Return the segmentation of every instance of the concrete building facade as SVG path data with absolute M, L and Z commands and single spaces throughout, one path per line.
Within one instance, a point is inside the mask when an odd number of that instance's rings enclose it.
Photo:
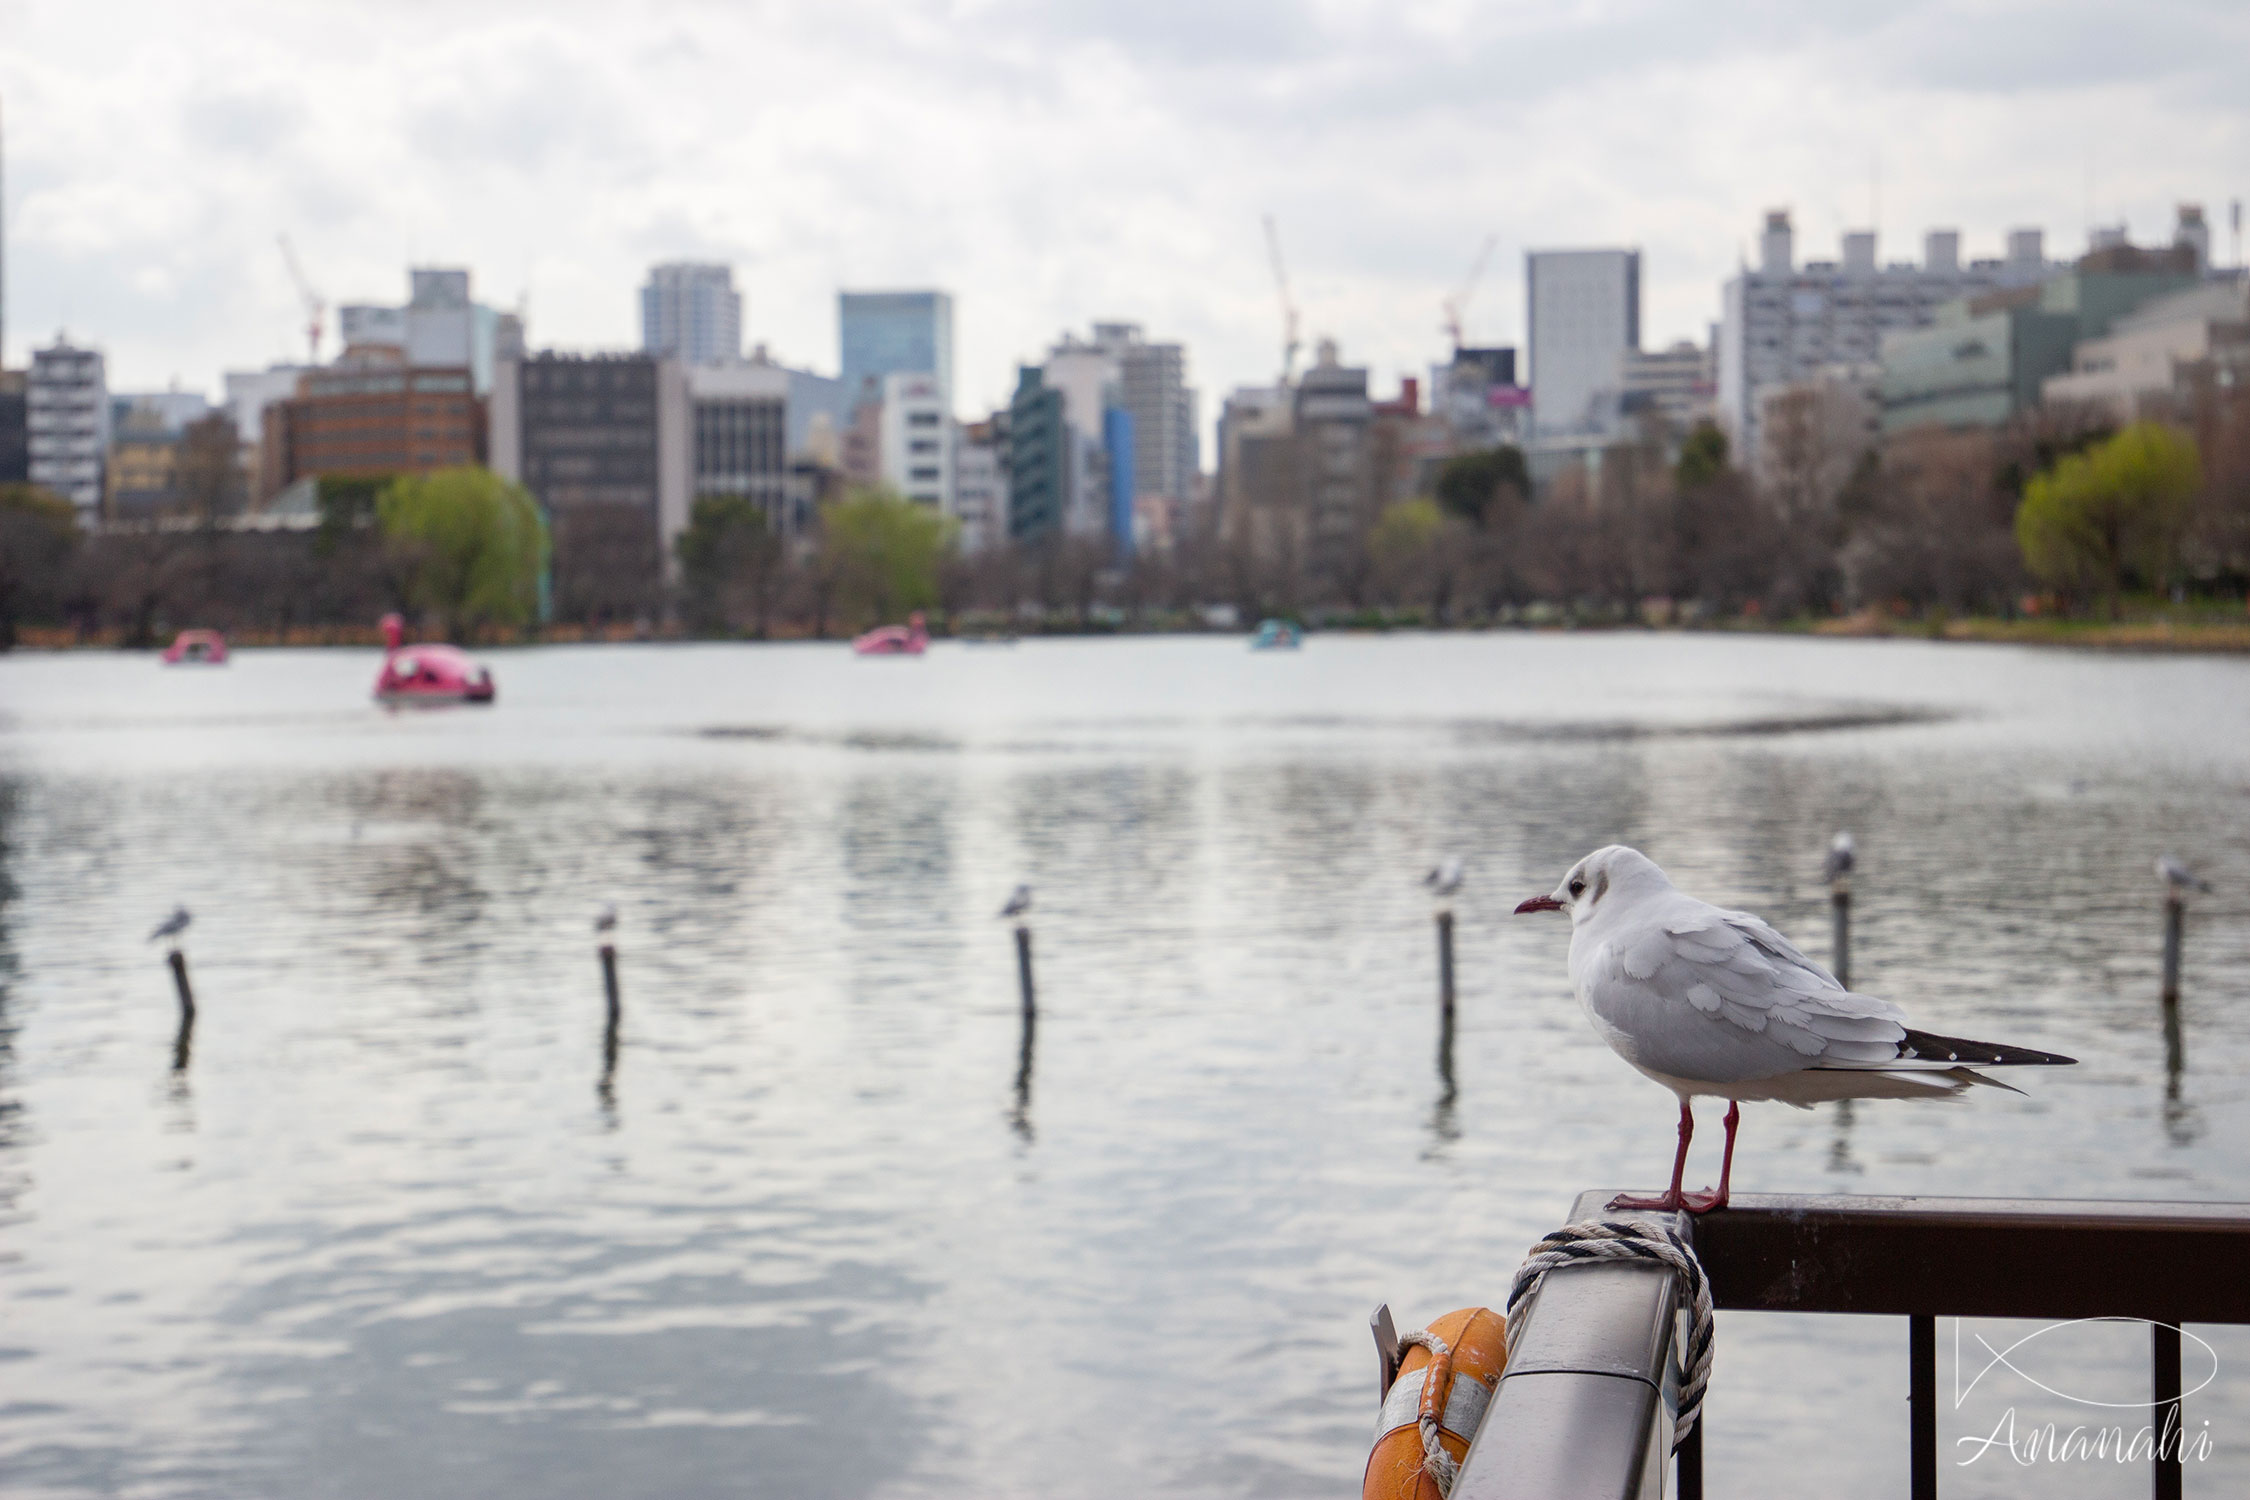
M 1759 391 L 1798 384 L 1833 366 L 1873 364 L 1881 358 L 1886 334 L 1929 326 L 1942 306 L 1962 297 L 2004 288 L 2036 285 L 2066 269 L 2045 259 L 2043 233 L 2033 228 L 2009 232 L 2006 257 L 1961 263 L 1959 231 L 1939 228 L 1925 235 L 1923 261 L 1879 265 L 1875 235 L 1863 230 L 1844 235 L 1840 260 L 1796 264 L 1793 226 L 1786 210 L 1766 214 L 1757 268 L 1745 268 L 1726 283 L 1716 353 L 1718 415 L 1739 453 L 1754 455 L 1762 448 L 1757 428 Z
M 1534 251 L 1526 255 L 1527 341 L 1531 367 L 1532 414 L 1535 431 L 1542 436 L 1603 432 L 1610 428 L 1621 357 L 1640 347 L 1640 254 L 1634 249 Z
M 960 527 L 959 542 L 964 553 L 975 554 L 1007 538 L 1010 506 L 1010 410 L 1004 408 L 985 420 L 963 425 L 956 434 L 952 513 Z
M 373 304 L 352 304 L 339 308 L 339 325 L 347 355 L 356 348 L 383 346 L 399 349 L 408 365 L 423 368 L 465 367 L 471 370 L 474 390 L 481 396 L 492 388 L 504 316 L 513 324 L 512 346 L 521 348 L 521 322 L 472 299 L 470 273 L 465 269 L 423 267 L 409 270 L 409 301 L 402 307 Z
M 2101 405 L 2120 423 L 2138 419 L 2146 402 L 2171 396 L 2180 390 L 2187 370 L 2250 341 L 2250 279 L 2238 274 L 2156 297 L 2115 321 L 2108 335 L 2083 341 L 2074 348 L 2069 369 L 2042 382 L 2042 399 L 2048 403 Z
M 104 492 L 104 463 L 111 435 L 105 361 L 100 351 L 71 345 L 60 335 L 52 346 L 35 350 L 26 381 L 25 416 L 28 479 L 73 505 L 82 528 L 93 529 L 99 522 Z
M 883 379 L 879 436 L 881 481 L 912 501 L 946 513 L 950 508 L 953 485 L 952 421 L 942 389 L 934 376 L 923 374 L 891 374 Z
M 733 285 L 731 268 L 724 264 L 680 262 L 654 265 L 640 293 L 642 352 L 653 355 L 674 357 L 691 366 L 721 364 L 742 359 L 742 298 Z
M 792 475 L 788 442 L 790 371 L 773 364 L 738 363 L 688 366 L 684 373 L 691 406 L 691 498 L 715 495 L 746 497 L 758 503 L 773 528 L 788 535 L 800 532 L 808 518 Z

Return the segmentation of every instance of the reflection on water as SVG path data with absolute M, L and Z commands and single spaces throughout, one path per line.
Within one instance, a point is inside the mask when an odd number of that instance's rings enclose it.
M 1586 1186 L 1652 1185 L 1669 1165 L 1674 1105 L 1607 1052 L 1568 996 L 1562 928 L 1509 914 L 1595 844 L 1635 841 L 1696 892 L 1764 911 L 1818 954 L 1829 930 L 1819 855 L 1838 825 L 1859 834 L 1854 977 L 1935 1028 L 2053 1047 L 2085 1064 L 1951 1106 L 1754 1107 L 1739 1150 L 1744 1189 L 2250 1198 L 2246 907 L 2250 700 L 2244 666 L 1886 645 L 1656 637 L 1320 638 L 1286 662 L 1223 641 L 1061 642 L 868 667 L 822 648 L 574 649 L 500 654 L 504 706 L 481 716 L 373 714 L 351 653 L 250 652 L 193 684 L 126 657 L 0 660 L 0 1368 L 0 1472 L 28 1494 L 1267 1494 L 1347 1491 L 1365 1456 L 1364 1313 L 1387 1298 L 1408 1321 L 1501 1296 L 1522 1252 Z M 1716 1492 L 1755 1493 L 1777 1471 L 1824 1495 L 1891 1494 L 1904 1459 L 1903 1343 L 1876 1320 L 1724 1319 L 1707 1454 Z M 2182 1014 L 2157 1007 L 2156 847 L 2188 852 L 2222 889 L 2190 927 Z M 177 900 L 195 909 L 193 1059 L 146 927 Z M 1422 874 L 1439 851 L 1465 854 L 1448 1027 Z M 1035 996 L 998 904 L 1020 879 L 1038 891 Z M 588 954 L 587 917 L 618 903 L 619 1005 Z M 2205 1470 L 2221 1489 L 2250 1483 L 2241 1441 Z M 1948 1494 L 2015 1493 L 1982 1469 L 1948 1476 Z M 2250 1413 L 2233 1376 L 2198 1401 Z M 2093 1478 L 2042 1473 L 2057 1498 Z

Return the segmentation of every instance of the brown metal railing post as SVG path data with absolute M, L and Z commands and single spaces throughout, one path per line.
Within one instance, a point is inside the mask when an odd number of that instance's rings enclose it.
M 1702 1456 L 1703 1422 L 1701 1416 L 1675 1451 L 1676 1475 L 1675 1492 L 1676 1500 L 1704 1500 Z
M 1913 1500 L 1937 1500 L 1937 1418 L 1935 1317 L 1927 1313 L 1909 1316 L 1910 1367 L 1910 1494 Z
M 2180 1446 L 2183 1440 L 2181 1396 L 2182 1382 L 2182 1334 L 2176 1324 L 2156 1323 L 2151 1325 L 2152 1343 L 2153 1387 L 2152 1418 L 2157 1439 L 2153 1465 L 2153 1500 L 2183 1500 L 2183 1475 Z

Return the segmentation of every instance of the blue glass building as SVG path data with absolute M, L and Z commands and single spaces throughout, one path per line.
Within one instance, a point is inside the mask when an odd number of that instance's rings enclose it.
M 1129 410 L 1112 406 L 1103 412 L 1103 441 L 1108 461 L 1109 495 L 1109 531 L 1116 555 L 1121 558 L 1131 556 L 1134 550 L 1133 520 L 1136 491 L 1135 418 Z
M 897 373 L 928 374 L 939 380 L 947 412 L 953 411 L 953 310 L 951 294 L 940 291 L 903 291 L 899 292 L 844 292 L 839 294 L 841 376 L 845 389 L 855 400 L 865 381 Z

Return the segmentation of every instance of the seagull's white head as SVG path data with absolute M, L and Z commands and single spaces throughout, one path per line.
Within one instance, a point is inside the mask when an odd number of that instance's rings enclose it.
M 1546 911 L 1567 911 L 1574 926 L 1639 895 L 1671 889 L 1670 880 L 1654 862 L 1629 846 L 1609 845 L 1595 851 L 1576 863 L 1551 893 L 1526 900 L 1515 909 L 1518 914 Z

